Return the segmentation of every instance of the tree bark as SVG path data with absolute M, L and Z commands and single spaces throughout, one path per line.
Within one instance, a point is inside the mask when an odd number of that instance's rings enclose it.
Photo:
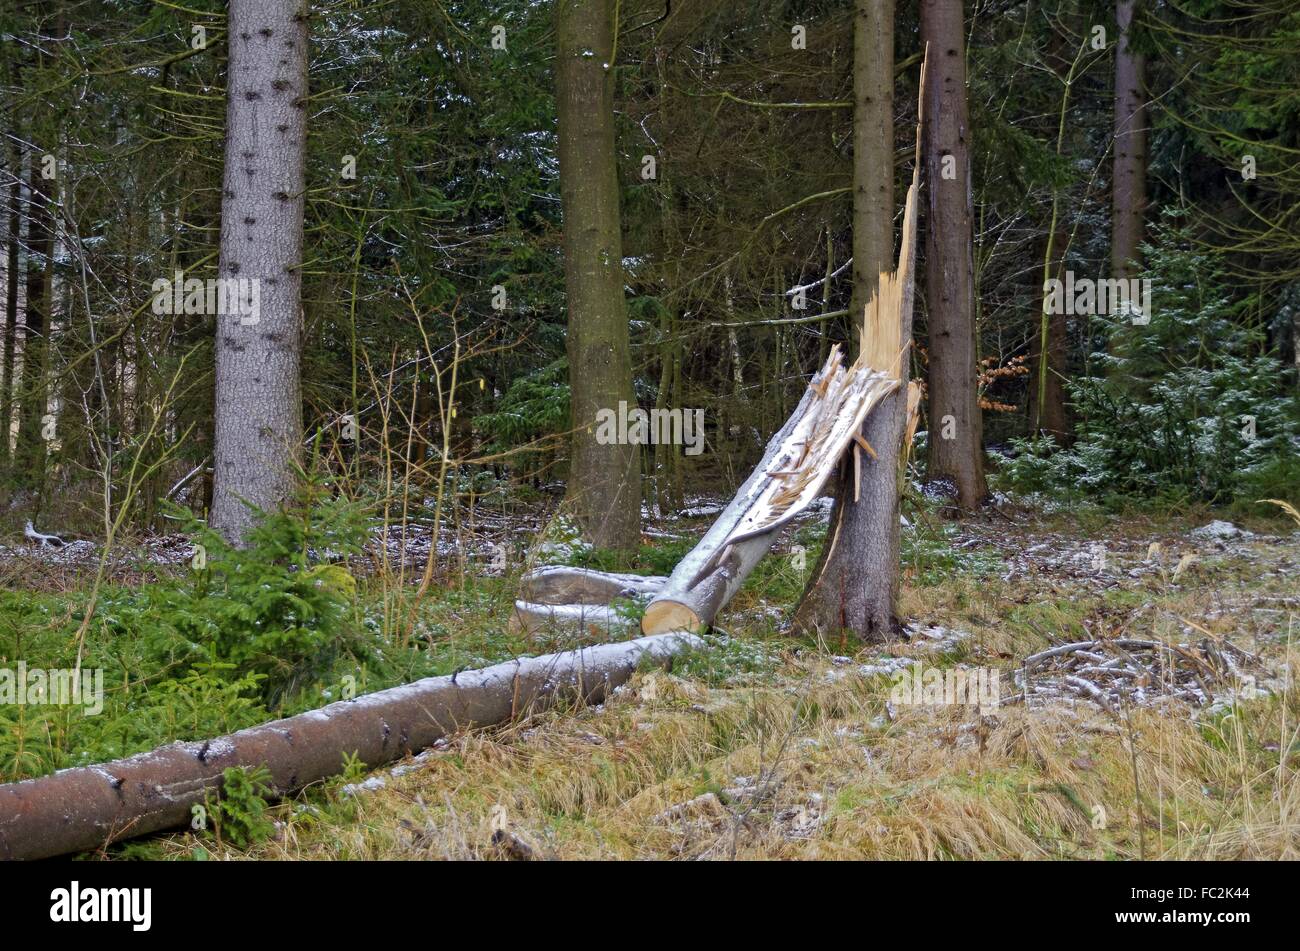
M 966 84 L 963 7 L 961 0 L 921 0 L 921 34 L 931 51 L 924 130 L 927 201 L 926 256 L 926 289 L 929 336 L 929 408 L 928 479 L 950 479 L 956 488 L 958 504 L 965 510 L 975 510 L 987 497 L 982 441 L 982 419 L 977 390 L 977 351 L 974 299 L 972 207 L 970 164 L 970 134 Z
M 219 790 L 225 768 L 268 768 L 273 793 L 282 796 L 341 772 L 346 754 L 373 768 L 429 746 L 451 733 L 526 717 L 567 699 L 599 704 L 648 660 L 660 665 L 702 642 L 685 634 L 669 634 L 508 662 L 479 670 L 421 680 L 203 742 L 177 742 L 143 754 L 95 766 L 68 769 L 38 779 L 0 785 L 0 860 L 33 859 L 98 848 L 119 840 L 187 824 L 193 809 Z
M 0 454 L 0 475 L 8 470 L 11 452 L 11 428 L 13 415 L 15 382 L 14 377 L 17 336 L 19 269 L 19 255 L 21 223 L 22 154 L 18 145 L 14 144 L 11 151 L 13 175 L 9 196 L 6 244 L 6 300 L 3 336 L 3 364 L 0 368 Z M 17 77 L 17 69 L 12 71 Z
M 565 278 L 568 307 L 567 347 L 574 432 L 568 491 L 582 536 L 599 548 L 634 550 L 639 541 L 640 516 L 639 449 L 634 445 L 600 444 L 596 439 L 596 417 L 599 410 L 618 411 L 620 402 L 634 408 L 628 325 L 625 302 L 613 103 L 613 20 L 611 0 L 557 0 L 556 87 Z
M 875 293 L 879 276 L 894 268 L 894 93 L 894 28 L 895 0 L 857 0 L 854 23 L 853 207 L 853 280 L 850 309 L 856 345 L 862 347 L 863 315 Z
M 44 157 L 38 151 L 30 154 L 29 205 L 27 224 L 28 250 L 26 266 L 22 373 L 18 397 L 20 407 L 15 459 L 16 482 L 26 488 L 39 490 L 43 483 L 47 448 L 42 432 L 48 401 L 46 371 L 52 290 L 53 221 L 51 209 L 54 181 L 43 178 Z
M 824 548 L 795 614 L 795 625 L 801 629 L 830 633 L 850 632 L 864 640 L 884 640 L 902 627 L 896 613 L 900 565 L 898 459 L 905 422 L 906 397 L 901 389 L 886 397 L 865 423 L 861 434 L 875 449 L 878 457 L 863 461 L 862 483 L 855 503 L 852 466 L 844 466 L 835 495 Z M 857 323 L 875 297 L 881 274 L 893 268 L 894 166 L 893 92 L 894 88 L 894 0 L 857 0 L 854 24 L 853 209 L 853 286 L 850 310 L 859 346 L 866 346 L 863 327 Z M 912 338 L 910 312 L 897 342 L 897 350 Z M 908 373 L 908 357 L 904 356 L 898 369 L 904 383 Z
M 245 502 L 265 511 L 276 508 L 293 492 L 302 439 L 300 376 L 302 311 L 301 282 L 309 29 L 307 0 L 231 0 L 229 11 L 229 53 L 226 133 L 219 278 L 257 281 L 261 308 L 254 323 L 233 314 L 216 315 L 216 363 L 214 480 L 211 524 L 232 542 L 242 541 L 255 517 Z
M 1040 418 L 1037 386 L 1041 367 L 1041 338 L 1037 325 L 1032 336 L 1030 358 L 1031 371 L 1030 375 L 1029 424 L 1030 433 L 1051 436 L 1057 446 L 1064 446 L 1070 438 L 1070 428 L 1064 394 L 1063 379 L 1066 369 L 1066 318 L 1064 314 L 1052 314 L 1048 323 L 1048 354 L 1046 378 L 1043 382 L 1042 414 Z
M 541 605 L 568 605 L 572 604 L 607 605 L 618 598 L 633 599 L 651 596 L 659 591 L 667 580 L 665 576 L 646 576 L 598 571 L 579 567 L 550 565 L 533 568 L 520 578 L 519 600 Z
M 1044 434 L 1052 437 L 1057 445 L 1064 445 L 1069 439 L 1069 421 L 1064 396 L 1063 376 L 1066 370 L 1067 323 L 1065 314 L 1050 306 L 1047 284 L 1053 276 L 1063 280 L 1071 234 L 1065 226 L 1061 210 L 1063 189 L 1058 185 L 1052 185 L 1050 221 L 1046 233 L 1042 271 L 1043 287 L 1042 307 L 1031 333 L 1029 361 L 1031 369 L 1028 391 L 1029 433 L 1034 436 Z M 1049 42 L 1052 59 L 1069 63 L 1062 85 L 1055 155 L 1062 156 L 1071 90 L 1082 52 L 1074 54 L 1073 63 L 1064 31 L 1055 31 Z M 1041 359 L 1044 349 L 1048 359 Z
M 656 443 L 652 455 L 657 509 L 662 517 L 679 507 L 680 487 L 675 484 L 674 476 L 676 471 L 673 456 L 680 451 L 680 447 L 665 443 Z M 665 307 L 660 317 L 660 338 L 658 353 L 660 366 L 659 383 L 656 395 L 656 409 L 663 410 L 669 408 L 676 358 L 675 354 L 680 342 L 675 339 L 673 312 Z
M 1115 97 L 1113 158 L 1111 267 L 1114 278 L 1131 278 L 1140 256 L 1139 246 L 1143 237 L 1146 194 L 1147 134 L 1148 122 L 1144 90 L 1145 58 L 1131 47 L 1132 24 L 1138 0 L 1116 0 L 1116 13 L 1119 35 L 1115 57 L 1114 93 Z

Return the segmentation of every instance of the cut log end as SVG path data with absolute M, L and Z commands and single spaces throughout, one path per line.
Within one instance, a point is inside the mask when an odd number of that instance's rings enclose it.
M 676 631 L 684 631 L 694 634 L 702 633 L 707 625 L 691 607 L 679 601 L 665 599 L 653 601 L 647 608 L 642 618 L 641 625 L 644 635 L 661 634 Z

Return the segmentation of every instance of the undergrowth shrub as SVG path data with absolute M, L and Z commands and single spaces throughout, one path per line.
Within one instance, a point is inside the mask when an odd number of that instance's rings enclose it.
M 570 401 L 567 360 L 561 358 L 511 382 L 502 396 L 495 411 L 474 418 L 474 426 L 492 437 L 487 450 L 494 452 L 503 452 L 544 436 L 562 433 L 568 428 Z
M 300 505 L 260 516 L 242 548 L 230 545 L 205 525 L 191 520 L 186 527 L 206 553 L 206 564 L 188 577 L 139 589 L 115 604 L 106 604 L 101 620 L 111 629 L 143 635 L 157 665 L 183 675 L 191 669 L 227 683 L 255 677 L 263 702 L 273 707 L 281 698 L 326 673 L 353 637 L 351 619 L 357 585 L 345 562 L 360 553 L 365 539 L 365 517 L 358 504 L 340 499 L 306 500 Z
M 1293 492 L 1300 469 L 1296 435 L 1300 432 L 1300 410 L 1289 373 L 1268 346 L 1267 322 L 1256 319 L 1259 302 L 1254 296 L 1231 298 L 1214 254 L 1185 250 L 1192 242 L 1182 230 L 1168 226 L 1158 229 L 1154 246 L 1147 247 L 1148 265 L 1143 277 L 1152 281 L 1153 312 L 1147 325 L 1135 325 L 1124 315 L 1091 317 L 1105 332 L 1106 348 L 1092 355 L 1093 372 L 1065 382 L 1076 417 L 1076 442 L 1064 449 L 1047 439 L 1013 439 L 1013 455 L 1002 471 L 1011 488 L 1060 494 L 1215 503 Z
M 224 770 L 220 796 L 208 796 L 204 808 L 206 819 L 201 825 L 211 827 L 204 829 L 220 842 L 227 842 L 242 849 L 269 839 L 275 833 L 275 826 L 267 816 L 268 798 L 272 795 L 271 776 L 264 766 L 251 769 L 232 767 Z

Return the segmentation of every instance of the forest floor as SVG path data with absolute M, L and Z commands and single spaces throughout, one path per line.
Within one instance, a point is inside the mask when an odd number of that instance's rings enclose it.
M 1300 696 L 1291 677 L 1300 630 L 1300 531 L 1269 513 L 1228 526 L 1211 514 L 1110 516 L 1092 508 L 1060 513 L 1004 507 L 998 514 L 958 524 L 925 520 L 904 533 L 906 572 L 901 606 L 913 624 L 895 643 L 868 646 L 791 637 L 784 625 L 815 556 L 819 518 L 788 533 L 723 616 L 709 646 L 663 671 L 643 671 L 599 707 L 553 711 L 512 726 L 455 736 L 412 758 L 373 772 L 352 771 L 269 810 L 276 832 L 248 849 L 186 832 L 114 849 L 112 854 L 180 858 L 967 858 L 1294 858 L 1300 855 Z M 966 674 L 998 688 L 992 703 L 915 702 L 896 691 L 897 672 L 915 663 L 949 677 Z M 706 508 L 700 516 L 660 523 L 646 540 L 653 561 L 672 562 L 710 522 Z M 511 607 L 509 585 L 457 612 L 457 625 L 500 625 Z M 1026 662 L 1036 654 L 1074 641 L 1093 646 Z M 538 643 L 535 653 L 568 644 Z

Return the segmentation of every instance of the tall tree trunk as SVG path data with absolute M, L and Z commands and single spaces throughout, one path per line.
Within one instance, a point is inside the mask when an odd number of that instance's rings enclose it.
M 854 27 L 853 206 L 853 255 L 850 323 L 859 349 L 862 343 L 863 318 L 868 302 L 873 298 L 880 275 L 894 267 L 894 85 L 894 32 L 895 0 L 856 0 Z
M 1064 394 L 1063 379 L 1066 368 L 1066 318 L 1064 314 L 1052 314 L 1048 323 L 1048 358 L 1042 396 L 1042 412 L 1040 417 L 1037 385 L 1040 380 L 1041 358 L 1041 338 L 1036 325 L 1032 338 L 1030 356 L 1031 372 L 1029 377 L 1031 390 L 1029 402 L 1029 428 L 1031 433 L 1051 436 L 1058 447 L 1069 442 L 1070 429 Z
M 1146 197 L 1147 123 L 1144 89 L 1145 58 L 1131 48 L 1131 28 L 1138 0 L 1116 0 L 1116 13 L 1119 35 L 1115 58 L 1114 92 L 1115 96 L 1113 157 L 1111 266 L 1114 278 L 1130 278 L 1134 272 L 1133 264 L 1139 260 L 1139 245 L 1143 236 Z
M 617 413 L 621 402 L 629 409 L 635 407 L 624 291 L 613 103 L 613 0 L 557 0 L 557 36 L 556 89 L 566 291 L 568 306 L 567 350 L 570 373 L 572 423 L 575 428 L 568 489 L 583 537 L 598 547 L 631 551 L 639 541 L 640 503 L 638 446 L 597 442 L 596 417 L 601 409 Z
M 955 484 L 959 506 L 968 510 L 977 508 L 988 495 L 983 462 L 982 419 L 977 390 L 977 356 L 974 298 L 972 207 L 970 164 L 970 133 L 966 81 L 962 0 L 921 0 L 921 34 L 931 51 L 924 130 L 927 201 L 926 252 L 926 289 L 929 335 L 929 479 L 949 479 Z
M 216 315 L 216 364 L 214 478 L 211 524 L 232 541 L 242 540 L 254 518 L 244 501 L 264 510 L 273 509 L 292 493 L 302 439 L 300 378 L 302 313 L 300 268 L 303 242 L 305 136 L 309 33 L 307 0 L 231 0 L 229 7 L 229 52 L 226 135 L 219 278 L 256 280 L 261 306 L 255 323 L 230 314 Z
M 3 362 L 0 379 L 0 473 L 7 472 L 10 460 L 14 389 L 15 351 L 17 340 L 20 230 L 21 226 L 21 193 L 22 159 L 21 150 L 16 143 L 12 149 L 13 176 L 10 188 L 7 222 L 6 251 L 6 299 L 3 338 Z
M 31 154 L 29 179 L 28 250 L 26 269 L 22 374 L 19 392 L 20 419 L 15 458 L 15 472 L 18 483 L 28 488 L 39 490 L 43 483 L 47 449 L 42 433 L 48 398 L 46 371 L 52 281 L 53 223 L 51 207 L 54 181 L 42 177 L 46 165 L 39 151 Z
M 884 640 L 902 628 L 897 614 L 900 562 L 898 467 L 906 410 L 905 387 L 887 397 L 865 422 L 862 435 L 875 449 L 875 459 L 863 459 L 860 489 L 855 502 L 852 464 L 842 466 L 822 555 L 814 568 L 795 617 L 796 627 L 826 634 L 851 632 L 862 640 Z M 881 274 L 893 269 L 894 167 L 893 89 L 894 85 L 894 0 L 857 0 L 854 24 L 853 211 L 853 285 L 851 311 L 860 349 L 866 343 L 863 325 L 868 302 L 875 296 Z M 911 338 L 910 318 L 901 329 L 898 350 Z M 906 382 L 909 360 L 904 354 L 899 371 Z
M 677 511 L 681 506 L 681 489 L 675 478 L 679 473 L 679 466 L 675 458 L 681 451 L 681 447 L 660 441 L 653 448 L 657 508 L 662 516 Z M 665 306 L 660 318 L 660 330 L 661 340 L 659 346 L 660 376 L 655 409 L 666 410 L 672 404 L 680 343 L 676 336 L 675 318 L 674 311 Z
M 828 226 L 826 233 L 826 257 L 822 289 L 822 314 L 829 313 L 831 309 L 831 302 L 834 267 L 834 239 L 832 229 Z M 831 339 L 831 333 L 827 324 L 820 332 L 818 365 L 824 365 L 830 349 Z

